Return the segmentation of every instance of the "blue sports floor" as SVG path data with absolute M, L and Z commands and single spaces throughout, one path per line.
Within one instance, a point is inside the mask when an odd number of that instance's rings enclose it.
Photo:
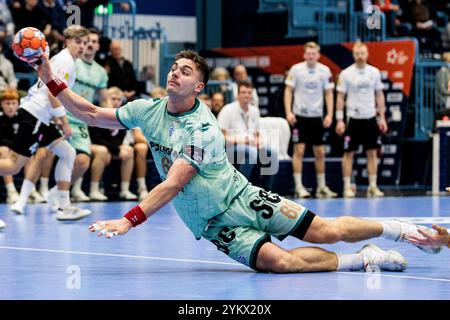
M 257 273 L 236 263 L 217 250 L 215 246 L 204 240 L 196 241 L 175 213 L 171 205 L 167 206 L 141 226 L 124 236 L 111 239 L 97 238 L 96 234 L 88 232 L 88 225 L 94 221 L 117 218 L 133 206 L 133 202 L 84 204 L 80 206 L 93 209 L 93 215 L 77 222 L 58 222 L 45 204 L 29 205 L 27 213 L 21 217 L 9 212 L 7 204 L 0 204 L 0 216 L 8 225 L 0 233 L 0 299 L 118 299 L 225 300 L 232 299 L 255 300 L 264 299 L 287 300 L 326 299 L 427 299 L 450 300 L 450 250 L 446 249 L 436 256 L 426 254 L 412 246 L 379 239 L 370 241 L 385 249 L 392 248 L 400 251 L 408 259 L 409 267 L 404 273 L 385 272 L 380 274 L 360 272 L 344 272 L 278 275 Z M 433 222 L 438 222 L 450 228 L 450 197 L 397 197 L 399 198 L 335 200 L 311 200 L 298 202 L 324 217 L 335 217 L 343 214 L 371 218 L 403 217 L 429 225 Z M 343 253 L 351 253 L 360 249 L 364 243 L 354 244 L 339 243 L 322 247 Z M 280 244 L 286 248 L 307 245 L 293 238 L 288 238 Z

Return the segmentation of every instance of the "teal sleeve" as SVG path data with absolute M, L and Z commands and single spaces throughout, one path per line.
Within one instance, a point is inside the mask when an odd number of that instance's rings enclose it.
M 116 116 L 118 120 L 124 128 L 129 129 L 133 128 L 138 127 L 137 118 L 138 120 L 139 116 L 136 111 L 136 101 L 133 101 L 128 103 L 117 109 L 116 110 Z

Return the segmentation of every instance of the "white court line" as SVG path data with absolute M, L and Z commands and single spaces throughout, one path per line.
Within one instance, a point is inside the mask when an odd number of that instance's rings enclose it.
M 24 251 L 44 252 L 55 253 L 76 254 L 83 255 L 106 256 L 113 257 L 132 258 L 139 259 L 162 260 L 166 261 L 189 262 L 198 263 L 213 264 L 234 265 L 243 266 L 238 263 L 232 263 L 212 261 L 197 260 L 172 258 L 156 257 L 146 256 L 130 255 L 99 253 L 92 252 L 74 251 L 59 250 L 49 249 L 25 248 L 21 247 L 16 247 L 0 246 L 0 249 Z
M 237 263 L 233 263 L 201 260 L 183 259 L 170 258 L 156 257 L 147 256 L 127 255 L 116 254 L 100 253 L 77 251 L 58 250 L 50 249 L 26 248 L 20 247 L 16 247 L 0 246 L 0 249 L 22 251 L 46 252 L 53 253 L 76 254 L 85 255 L 102 256 L 115 257 L 130 258 L 141 259 L 160 260 L 167 261 L 188 262 L 199 263 L 214 264 L 227 265 L 242 266 L 242 264 Z M 420 277 L 412 276 L 390 275 L 379 273 L 376 274 L 380 276 L 385 277 L 407 279 L 418 280 L 435 281 L 446 282 L 450 282 L 450 279 L 432 278 Z M 350 272 L 338 271 L 334 273 L 343 274 L 365 276 L 373 276 L 375 273 L 368 273 Z
M 376 276 L 384 277 L 397 278 L 407 279 L 422 280 L 435 281 L 446 282 L 450 282 L 450 279 L 432 278 L 421 277 L 411 276 L 391 275 L 381 273 L 367 273 L 349 272 L 337 271 L 336 273 L 342 274 L 357 275 L 364 276 L 368 276 L 372 277 L 376 274 Z
M 450 224 L 450 217 L 366 217 L 358 216 L 358 218 L 361 218 L 366 220 L 387 221 L 394 219 L 398 219 L 407 221 L 418 224 Z M 339 218 L 339 216 L 333 217 L 329 217 L 325 216 L 321 218 L 328 219 L 334 219 Z

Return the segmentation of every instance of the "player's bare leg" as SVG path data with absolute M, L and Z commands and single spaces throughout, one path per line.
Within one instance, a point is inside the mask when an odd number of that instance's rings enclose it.
M 367 159 L 367 167 L 369 179 L 369 187 L 367 191 L 367 196 L 370 197 L 383 197 L 384 193 L 378 188 L 377 183 L 378 158 L 377 153 L 377 149 L 371 149 L 366 151 Z
M 317 184 L 316 197 L 319 198 L 333 198 L 337 196 L 337 193 L 333 192 L 326 184 L 325 171 L 325 145 L 316 145 L 318 146 L 313 146 L 313 150 L 315 158 L 315 167 L 317 180 Z
M 346 198 L 351 198 L 355 197 L 355 193 L 353 191 L 351 187 L 351 181 L 353 165 L 353 160 L 354 152 L 344 152 L 342 160 L 342 164 L 343 184 L 344 182 L 343 191 L 343 197 Z

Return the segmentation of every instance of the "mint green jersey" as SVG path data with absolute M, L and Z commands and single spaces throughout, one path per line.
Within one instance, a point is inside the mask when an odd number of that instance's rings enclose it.
M 197 99 L 193 108 L 188 112 L 181 114 L 172 114 L 167 109 L 167 98 L 162 99 L 140 99 L 129 103 L 116 110 L 117 120 L 127 129 L 139 127 L 147 139 L 158 171 L 164 181 L 170 168 L 176 158 L 182 158 L 188 161 L 198 172 L 176 197 L 172 201 L 176 210 L 184 222 L 194 234 L 196 238 L 200 238 L 210 219 L 226 211 L 234 200 L 248 184 L 246 178 L 235 169 L 227 159 L 225 148 L 225 140 L 216 119 L 207 106 Z
M 107 88 L 108 76 L 104 68 L 94 61 L 92 64 L 86 62 L 81 59 L 77 59 L 75 62 L 75 70 L 76 76 L 75 83 L 72 89 L 75 93 L 81 96 L 87 100 L 92 103 L 94 99 L 97 90 Z M 69 124 L 74 125 L 85 125 L 85 123 L 72 115 L 69 111 L 66 111 Z

